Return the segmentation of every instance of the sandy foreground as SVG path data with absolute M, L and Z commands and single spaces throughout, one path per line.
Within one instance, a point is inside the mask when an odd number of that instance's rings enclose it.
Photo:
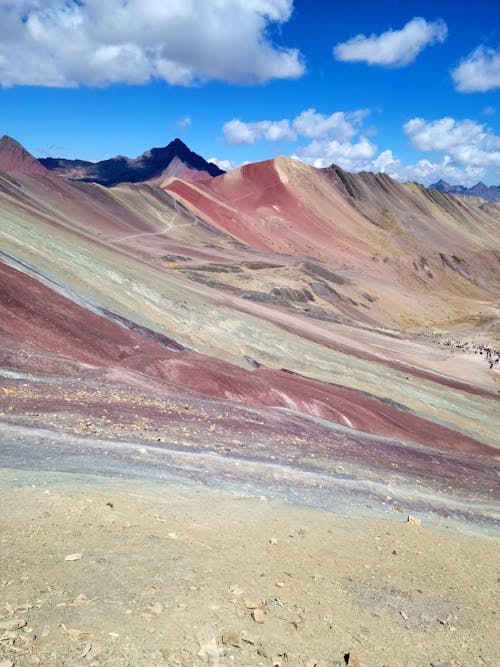
M 407 523 L 405 514 L 390 519 L 342 517 L 326 511 L 293 505 L 276 498 L 210 489 L 200 486 L 4 468 L 0 469 L 0 667 L 27 665 L 201 665 L 205 664 L 272 665 L 360 665 L 364 667 L 399 667 L 499 665 L 500 645 L 498 634 L 499 540 L 491 535 L 468 534 L 454 526 Z

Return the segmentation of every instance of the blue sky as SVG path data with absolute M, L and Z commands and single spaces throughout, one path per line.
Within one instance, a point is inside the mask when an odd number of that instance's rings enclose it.
M 134 157 L 153 146 L 164 146 L 177 135 L 206 159 L 215 158 L 224 168 L 284 154 L 321 167 L 334 162 L 349 170 L 384 171 L 401 180 L 413 179 L 427 184 L 441 178 L 451 182 L 500 184 L 500 3 L 496 0 L 419 1 L 343 2 L 331 0 L 49 0 L 0 0 L 0 134 L 13 136 L 35 155 L 97 160 L 122 154 Z

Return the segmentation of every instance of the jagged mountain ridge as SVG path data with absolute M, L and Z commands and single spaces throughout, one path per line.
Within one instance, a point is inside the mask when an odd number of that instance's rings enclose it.
M 452 313 L 465 312 L 472 306 L 474 293 L 491 294 L 491 289 L 498 286 L 498 262 L 494 250 L 498 245 L 498 222 L 492 217 L 452 195 L 427 190 L 416 183 L 401 184 L 384 174 L 350 174 L 335 166 L 325 169 L 317 169 L 288 158 L 276 159 L 247 165 L 210 181 L 195 184 L 168 178 L 163 184 L 164 189 L 217 229 L 258 250 L 310 258 L 335 268 L 335 272 L 359 287 L 343 299 L 330 297 L 342 313 L 360 321 L 381 317 L 386 326 L 407 326 L 412 322 L 417 328 L 424 318 L 437 321 L 445 314 L 453 319 Z M 353 304 L 363 302 L 363 292 L 375 298 L 368 310 L 354 306 L 357 314 L 349 313 Z M 386 307 L 395 298 L 394 289 L 399 292 L 398 305 L 395 311 Z M 391 310 L 398 313 L 397 321 L 386 318 Z
M 184 165 L 183 174 L 188 179 L 191 171 L 195 179 L 213 177 L 225 173 L 216 165 L 208 162 L 202 157 L 188 148 L 180 139 L 176 138 L 166 146 L 162 148 L 153 148 L 134 159 L 121 155 L 94 163 L 80 160 L 70 160 L 59 158 L 39 158 L 39 162 L 47 169 L 55 172 L 61 176 L 84 182 L 94 182 L 108 187 L 126 182 L 133 183 L 151 181 L 168 175 L 170 166 L 174 163 L 176 171 L 179 172 L 179 163 Z
M 478 197 L 488 201 L 500 201 L 500 186 L 488 186 L 482 182 L 479 182 L 475 185 L 469 188 L 462 185 L 451 185 L 442 179 L 428 186 L 428 189 L 435 189 L 445 193 Z

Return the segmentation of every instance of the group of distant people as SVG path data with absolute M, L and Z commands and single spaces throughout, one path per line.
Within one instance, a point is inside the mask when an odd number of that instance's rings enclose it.
M 450 337 L 440 342 L 442 345 L 466 352 L 470 352 L 474 351 L 474 354 L 478 354 L 484 357 L 488 364 L 491 370 L 494 366 L 500 362 L 500 350 L 497 350 L 485 344 L 472 342 L 464 342 L 458 341 Z

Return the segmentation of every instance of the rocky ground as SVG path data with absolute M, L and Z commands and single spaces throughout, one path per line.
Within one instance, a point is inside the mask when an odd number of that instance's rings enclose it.
M 277 498 L 203 488 L 198 484 L 184 484 L 4 468 L 0 472 L 0 665 L 90 665 L 169 665 L 238 664 L 243 666 L 270 665 L 401 667 L 496 665 L 500 651 L 498 636 L 498 538 L 430 520 L 408 522 L 406 514 L 391 515 L 392 520 L 351 516 L 343 517 L 326 511 L 294 505 Z

